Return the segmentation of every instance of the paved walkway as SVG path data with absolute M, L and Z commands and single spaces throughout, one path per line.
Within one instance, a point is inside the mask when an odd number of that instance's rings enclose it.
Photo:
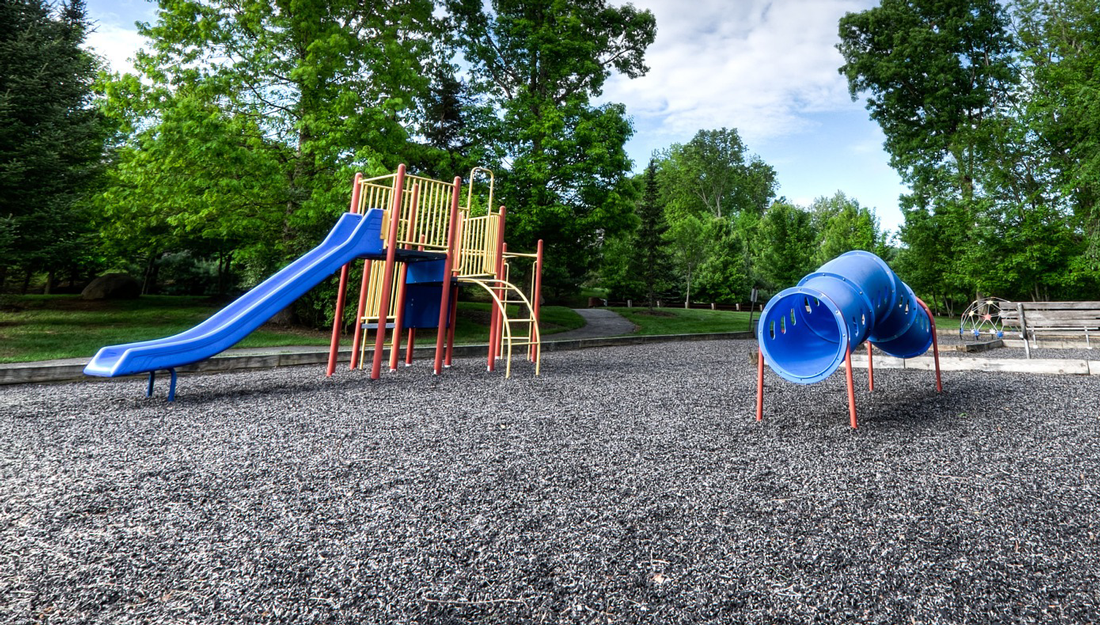
M 604 338 L 631 334 L 635 329 L 634 324 L 615 312 L 606 309 L 594 308 L 573 310 L 586 320 L 586 325 L 577 329 L 545 336 L 547 341 L 569 340 L 591 338 Z

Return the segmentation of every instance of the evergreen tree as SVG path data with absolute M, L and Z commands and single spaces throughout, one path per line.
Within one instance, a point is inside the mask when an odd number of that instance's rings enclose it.
M 95 262 L 90 215 L 83 200 L 100 173 L 107 126 L 96 109 L 91 86 L 98 70 L 98 60 L 80 48 L 88 31 L 83 0 L 68 0 L 55 15 L 44 0 L 6 0 L 0 3 L 0 218 L 8 232 L 0 238 L 0 289 L 8 277 L 9 267 L 24 270 L 24 289 L 34 272 L 48 273 L 47 290 L 58 272 L 72 272 Z
M 654 307 L 658 296 L 667 288 L 670 274 L 670 260 L 664 245 L 664 236 L 668 229 L 664 214 L 664 207 L 659 204 L 659 195 L 656 163 L 651 160 L 644 174 L 644 191 L 636 212 L 639 220 L 634 239 L 634 250 L 632 266 L 633 273 L 637 275 L 644 289 L 644 296 L 650 309 Z

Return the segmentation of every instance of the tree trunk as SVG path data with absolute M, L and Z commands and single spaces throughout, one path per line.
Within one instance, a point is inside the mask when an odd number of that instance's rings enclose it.
M 147 295 L 155 293 L 156 289 L 157 275 L 159 271 L 157 264 L 157 254 L 150 254 L 148 258 L 144 274 L 142 290 L 142 295 Z
M 21 290 L 21 295 L 26 295 L 29 289 L 30 282 L 32 277 L 32 273 L 30 269 L 25 270 L 24 278 Z
M 219 296 L 227 293 L 228 289 L 228 277 L 232 259 L 232 251 L 219 256 L 218 265 L 217 288 Z
M 56 275 L 56 271 L 52 269 L 48 271 L 46 283 L 44 289 L 44 295 L 51 295 L 55 287 Z
M 691 270 L 688 270 L 687 275 L 686 293 L 685 304 L 685 309 L 690 308 L 690 293 L 692 278 L 692 274 Z

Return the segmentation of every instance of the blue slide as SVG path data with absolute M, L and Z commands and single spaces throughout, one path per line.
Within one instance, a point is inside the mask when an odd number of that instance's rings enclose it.
M 933 344 L 932 321 L 910 288 L 876 255 L 862 251 L 851 251 L 835 258 L 801 280 L 797 286 L 783 290 L 771 299 L 762 313 L 757 332 L 761 351 L 772 370 L 786 380 L 802 384 L 816 383 L 829 377 L 845 359 L 849 350 L 853 351 L 866 340 L 887 354 L 901 358 L 912 358 L 925 352 Z
M 382 210 L 371 209 L 364 215 L 344 213 L 321 244 L 198 325 L 177 335 L 160 339 L 103 347 L 83 370 L 87 376 L 113 377 L 150 372 L 149 389 L 151 393 L 154 371 L 167 369 L 173 375 L 169 399 L 174 399 L 175 368 L 206 359 L 232 346 L 345 264 L 359 257 L 378 256 L 384 254 L 381 233 Z

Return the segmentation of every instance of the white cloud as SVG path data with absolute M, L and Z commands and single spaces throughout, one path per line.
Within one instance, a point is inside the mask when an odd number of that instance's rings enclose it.
M 106 59 L 110 66 L 112 71 L 120 73 L 133 72 L 132 60 L 137 50 L 144 46 L 147 41 L 132 28 L 127 29 L 111 24 L 101 24 L 97 25 L 96 30 L 87 36 L 85 44 L 86 48 Z
M 133 72 L 132 60 L 138 50 L 147 44 L 146 40 L 138 34 L 134 24 L 138 21 L 153 22 L 156 18 L 156 4 L 142 0 L 89 0 L 88 5 L 88 16 L 93 26 L 92 30 L 86 38 L 85 47 L 105 59 L 110 64 L 111 70 L 120 73 Z
M 657 18 L 657 39 L 647 52 L 648 75 L 633 80 L 617 75 L 609 79 L 602 100 L 625 103 L 640 129 L 674 140 L 684 140 L 700 128 L 735 127 L 749 144 L 805 131 L 810 123 L 802 115 L 853 107 L 844 78 L 836 71 L 844 61 L 835 47 L 838 21 L 846 12 L 864 10 L 873 0 L 703 0 L 686 4 L 679 0 L 639 0 L 635 6 L 652 10 Z

